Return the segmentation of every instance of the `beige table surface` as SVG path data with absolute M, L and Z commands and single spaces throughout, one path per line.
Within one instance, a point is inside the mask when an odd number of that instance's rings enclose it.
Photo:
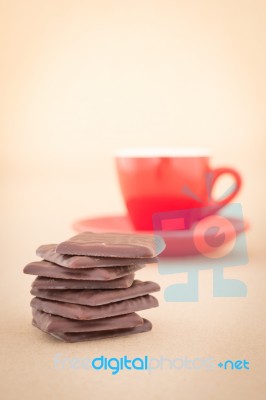
M 158 296 L 161 307 L 143 312 L 153 323 L 153 330 L 149 333 L 125 338 L 73 344 L 67 344 L 56 341 L 31 326 L 30 285 L 33 278 L 22 274 L 22 268 L 26 263 L 35 259 L 35 248 L 41 243 L 55 242 L 66 238 L 73 233 L 69 225 L 79 213 L 75 209 L 77 199 L 69 190 L 75 186 L 73 182 L 61 182 L 60 189 L 54 180 L 39 182 L 34 178 L 26 180 L 6 180 L 4 184 L 1 242 L 2 273 L 0 282 L 1 288 L 1 389 L 5 399 L 53 399 L 122 398 L 173 399 L 261 399 L 265 398 L 265 277 L 265 269 L 263 252 L 249 248 L 250 261 L 248 265 L 226 269 L 225 276 L 243 280 L 248 286 L 247 298 L 212 298 L 212 270 L 204 270 L 199 272 L 199 302 L 188 302 L 166 303 L 163 298 L 163 291 L 170 283 L 185 282 L 186 274 L 172 275 L 160 275 L 156 266 L 150 266 L 138 273 L 139 278 L 153 280 L 160 283 L 162 290 Z M 68 368 L 56 369 L 54 365 L 54 356 L 59 353 L 62 358 L 74 357 L 91 358 L 103 355 L 107 357 L 138 356 L 181 358 L 214 357 L 215 361 L 245 359 L 250 362 L 250 371 L 243 370 L 237 371 L 222 370 L 217 367 L 213 370 L 166 369 L 151 371 L 123 371 L 114 376 L 110 372 Z M 120 201 L 115 201 L 115 205 L 109 204 L 110 210 L 121 207 Z M 90 206 L 96 210 L 102 206 L 100 200 Z M 81 183 L 76 182 L 75 190 L 82 191 Z M 85 199 L 80 203 L 81 211 L 85 210 Z M 62 202 L 62 196 L 69 194 L 67 202 Z M 53 195 L 53 201 L 49 200 L 48 189 Z

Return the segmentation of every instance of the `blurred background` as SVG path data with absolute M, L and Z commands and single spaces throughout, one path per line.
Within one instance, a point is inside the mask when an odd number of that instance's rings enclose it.
M 113 160 L 115 149 L 123 147 L 191 146 L 210 147 L 213 155 L 212 166 L 232 165 L 243 175 L 244 185 L 238 200 L 243 204 L 244 214 L 253 226 L 249 241 L 252 252 L 263 250 L 263 206 L 266 200 L 264 184 L 265 156 L 266 30 L 265 23 L 266 3 L 261 0 L 241 0 L 227 1 L 206 0 L 100 1 L 62 0 L 45 1 L 27 0 L 1 0 L 0 5 L 0 32 L 1 147 L 2 215 L 5 235 L 27 229 L 35 232 L 36 244 L 64 235 L 74 220 L 88 216 L 124 212 L 124 207 L 117 183 Z
M 0 170 L 1 192 L 0 201 L 1 239 L 1 328 L 3 368 L 2 392 L 7 399 L 28 398 L 87 398 L 89 394 L 98 398 L 110 398 L 111 389 L 117 399 L 128 397 L 130 388 L 133 397 L 145 395 L 147 399 L 173 398 L 178 392 L 181 399 L 251 399 L 264 399 L 265 370 L 265 228 L 266 112 L 266 2 L 262 0 L 59 0 L 0 0 Z M 74 234 L 71 225 L 75 220 L 86 217 L 126 213 L 119 189 L 113 157 L 119 147 L 168 147 L 206 147 L 212 150 L 212 167 L 231 166 L 239 170 L 243 178 L 243 188 L 235 201 L 242 204 L 245 218 L 251 223 L 251 229 L 247 236 L 250 264 L 225 272 L 226 276 L 246 282 L 249 291 L 246 298 L 214 298 L 212 294 L 212 271 L 201 271 L 198 303 L 168 303 L 163 300 L 163 288 L 179 278 L 159 275 L 156 268 L 147 269 L 146 279 L 160 281 L 160 308 L 151 313 L 154 328 L 150 335 L 126 341 L 125 350 L 129 355 L 144 354 L 172 356 L 215 356 L 217 360 L 245 358 L 251 362 L 252 368 L 247 377 L 245 371 L 217 371 L 210 374 L 205 371 L 164 371 L 152 379 L 150 375 L 122 374 L 116 377 L 78 371 L 56 374 L 51 363 L 57 352 L 74 357 L 79 350 L 82 356 L 119 355 L 124 351 L 119 341 L 92 342 L 68 347 L 47 338 L 31 327 L 30 292 L 31 276 L 22 276 L 23 265 L 35 259 L 35 249 L 42 243 L 57 243 Z M 226 179 L 217 186 L 218 193 L 227 185 Z M 99 396 L 98 388 L 104 397 Z

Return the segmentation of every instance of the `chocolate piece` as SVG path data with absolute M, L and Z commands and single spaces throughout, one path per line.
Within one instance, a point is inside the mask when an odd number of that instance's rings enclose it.
M 69 289 L 73 290 L 92 289 L 122 289 L 127 288 L 131 286 L 134 280 L 134 273 L 117 279 L 106 281 L 98 281 L 66 279 L 56 279 L 52 278 L 38 277 L 34 280 L 32 284 L 32 288 L 43 289 L 51 289 L 62 290 Z
M 67 268 L 74 268 L 72 269 L 81 268 L 109 267 L 119 266 L 123 266 L 134 265 L 140 261 L 135 258 L 113 258 L 103 257 L 77 256 L 66 255 L 60 254 L 55 252 L 57 245 L 55 244 L 50 244 L 46 245 L 42 245 L 37 249 L 36 254 L 40 257 L 46 260 Z M 153 258 L 142 258 L 141 261 L 142 264 L 153 263 L 157 263 L 158 259 L 155 257 Z
M 135 280 L 130 288 L 124 289 L 98 290 L 45 290 L 34 288 L 32 288 L 31 293 L 33 295 L 40 298 L 68 303 L 78 304 L 82 305 L 95 306 L 112 303 L 145 295 L 154 292 L 159 291 L 160 289 L 159 285 L 153 282 L 148 281 L 144 282 L 137 280 Z
M 88 320 L 97 319 L 126 314 L 159 306 L 156 298 L 150 295 L 146 295 L 137 297 L 136 298 L 99 306 L 88 306 L 45 300 L 35 297 L 31 301 L 31 307 L 36 308 L 36 309 L 47 313 L 61 316 L 66 318 L 82 320 Z
M 97 332 L 72 333 L 48 333 L 52 336 L 62 341 L 71 343 L 85 341 L 100 339 L 110 338 L 122 336 L 128 336 L 134 334 L 146 332 L 150 331 L 152 329 L 152 325 L 150 321 L 143 319 L 143 324 L 139 326 L 133 328 L 113 330 Z M 35 321 L 33 320 L 32 325 L 37 326 Z
M 85 321 L 73 320 L 45 313 L 37 310 L 33 308 L 32 311 L 34 321 L 38 328 L 46 332 L 52 333 L 61 332 L 90 332 L 112 330 L 131 328 L 142 325 L 143 321 L 141 317 L 135 313 L 127 314 L 114 317 L 93 320 L 89 321 Z
M 138 264 L 129 266 L 124 266 L 104 268 L 78 269 L 72 270 L 68 268 L 62 267 L 47 261 L 35 261 L 37 262 L 32 262 L 26 265 L 23 271 L 27 274 L 36 275 L 44 277 L 64 279 L 89 280 L 106 281 L 113 280 L 120 277 L 125 276 L 134 272 L 144 267 L 145 265 Z
M 165 249 L 165 244 L 162 238 L 158 235 L 140 234 L 114 233 L 101 233 L 83 232 L 59 244 L 56 248 L 56 252 L 62 254 L 105 257 L 128 258 L 149 258 L 154 257 L 161 253 Z

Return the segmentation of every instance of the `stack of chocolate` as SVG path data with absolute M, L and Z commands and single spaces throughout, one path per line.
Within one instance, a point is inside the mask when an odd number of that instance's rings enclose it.
M 32 285 L 31 294 L 35 296 L 31 302 L 34 326 L 65 342 L 73 342 L 127 335 L 149 331 L 152 327 L 151 322 L 140 317 L 136 312 L 158 306 L 158 300 L 150 294 L 161 289 L 155 282 L 134 280 L 136 271 L 144 267 L 148 263 L 157 263 L 157 256 L 166 248 L 163 240 L 160 236 L 130 234 L 110 233 L 97 234 L 89 232 L 85 232 L 77 235 L 57 245 L 53 244 L 39 246 L 36 253 L 44 260 L 28 263 L 24 269 L 24 273 L 37 276 Z

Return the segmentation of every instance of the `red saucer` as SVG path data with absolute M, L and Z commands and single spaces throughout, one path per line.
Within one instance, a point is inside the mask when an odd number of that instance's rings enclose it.
M 160 256 L 167 257 L 172 257 L 198 255 L 199 253 L 199 248 L 196 242 L 200 243 L 204 242 L 207 246 L 204 246 L 204 254 L 211 253 L 215 253 L 223 248 L 233 242 L 234 238 L 249 228 L 248 223 L 237 218 L 227 217 L 228 224 L 225 225 L 220 233 L 220 239 L 223 234 L 223 239 L 221 244 L 215 244 L 215 238 L 219 238 L 216 232 L 211 231 L 211 229 L 206 229 L 204 235 L 199 236 L 195 226 L 188 230 L 168 231 L 160 231 L 159 233 L 164 239 L 166 243 L 166 248 Z M 97 232 L 116 232 L 129 233 L 136 232 L 128 217 L 124 215 L 115 215 L 111 216 L 106 216 L 84 219 L 77 221 L 73 224 L 73 228 L 78 232 L 90 231 Z M 153 230 L 149 232 L 146 231 L 141 233 L 154 234 Z

